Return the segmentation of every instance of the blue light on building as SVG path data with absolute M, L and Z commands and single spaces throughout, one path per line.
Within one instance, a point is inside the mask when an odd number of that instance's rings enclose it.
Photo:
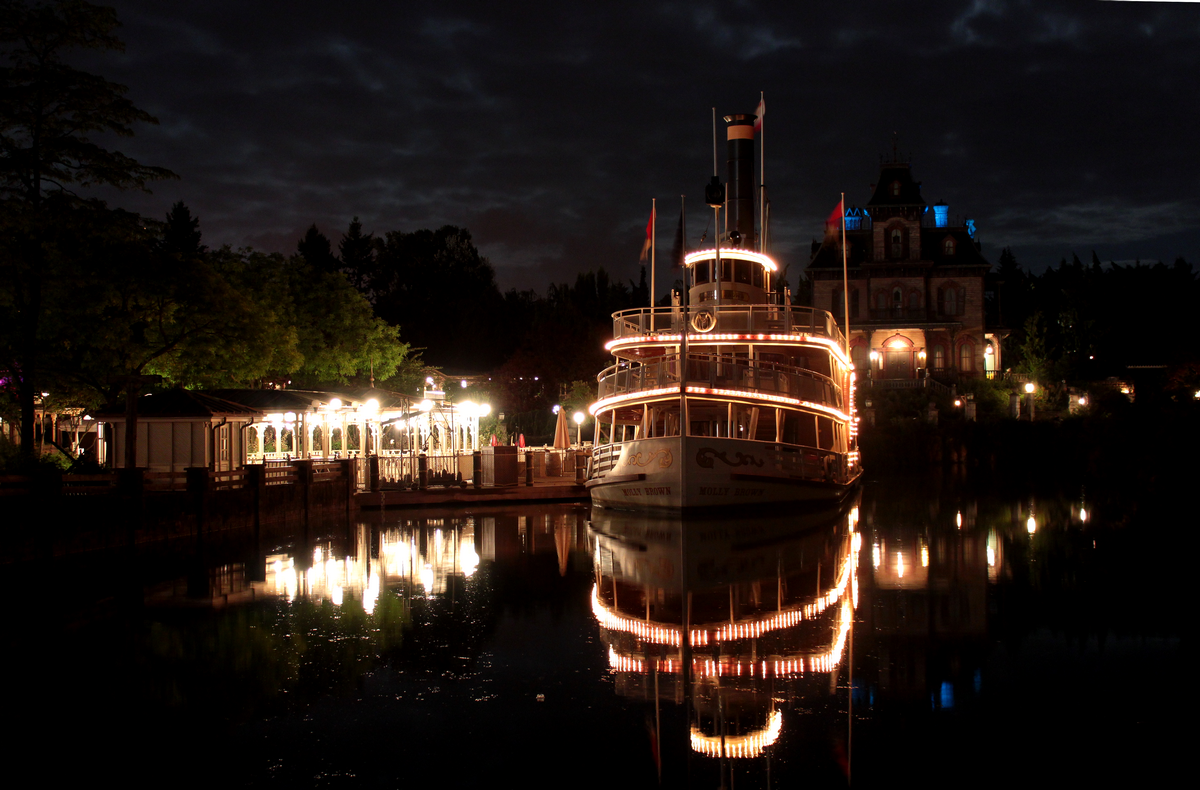
M 968 231 L 970 238 L 974 239 L 976 231 L 975 221 L 972 219 L 965 220 L 965 225 Z
M 940 201 L 933 206 L 935 222 L 935 227 L 940 228 L 948 227 L 948 205 Z

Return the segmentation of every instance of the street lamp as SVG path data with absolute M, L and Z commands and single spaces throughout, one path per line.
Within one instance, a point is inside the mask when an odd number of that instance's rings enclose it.
M 577 425 L 577 444 L 582 445 L 581 433 L 582 431 L 582 425 L 585 419 L 585 415 L 582 411 L 578 411 L 572 416 Z
M 1032 382 L 1027 382 L 1024 387 L 1029 407 L 1029 418 L 1032 422 L 1034 418 L 1034 400 L 1035 384 Z

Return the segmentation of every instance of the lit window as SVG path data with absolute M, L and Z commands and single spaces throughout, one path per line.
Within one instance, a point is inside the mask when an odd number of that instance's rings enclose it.
M 960 346 L 959 352 L 960 354 L 959 367 L 960 371 L 966 373 L 973 372 L 974 368 L 974 355 L 973 344 L 965 343 Z
M 933 355 L 932 366 L 934 370 L 941 371 L 945 369 L 946 361 L 945 347 L 941 345 L 933 345 Z
M 949 256 L 953 256 L 955 253 L 955 242 L 953 238 L 947 238 L 944 243 L 944 251 L 945 255 Z
M 898 181 L 894 181 L 891 186 L 891 193 L 893 197 L 899 197 L 901 192 L 901 183 Z

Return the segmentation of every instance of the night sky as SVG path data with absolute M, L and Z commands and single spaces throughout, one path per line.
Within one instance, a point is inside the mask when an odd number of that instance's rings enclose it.
M 687 194 L 691 242 L 704 230 L 703 186 L 712 173 L 711 113 L 754 112 L 760 91 L 766 91 L 766 164 L 776 253 L 795 279 L 841 190 L 851 205 L 866 203 L 883 153 L 909 156 L 927 202 L 947 201 L 951 216 L 975 218 L 985 254 L 993 263 L 1008 245 L 1035 272 L 1074 252 L 1087 263 L 1094 249 L 1103 261 L 1200 260 L 1200 88 L 1200 5 L 1156 2 L 1063 2 L 781 3 L 369 3 L 116 1 L 127 52 L 87 60 L 87 66 L 129 87 L 130 98 L 162 121 L 113 146 L 147 163 L 172 168 L 182 180 L 153 185 L 154 194 L 108 195 L 113 203 L 160 218 L 181 198 L 201 220 L 206 242 L 290 253 L 311 222 L 337 242 L 354 214 L 374 233 L 454 224 L 467 227 L 496 268 L 500 287 L 537 289 L 601 265 L 621 278 L 634 279 L 652 196 L 660 199 L 659 250 L 668 251 L 678 222 L 679 194 Z

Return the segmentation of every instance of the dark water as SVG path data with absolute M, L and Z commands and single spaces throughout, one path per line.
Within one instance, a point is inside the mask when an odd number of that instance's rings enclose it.
M 844 510 L 732 521 L 647 519 L 567 505 L 428 512 L 387 512 L 262 547 L 236 546 L 198 558 L 97 557 L 8 570 L 9 629 L 4 654 L 12 753 L 31 780 L 45 782 L 115 776 L 135 784 L 329 786 L 480 786 L 510 780 L 532 787 L 839 787 L 848 785 L 1045 785 L 1084 781 L 1161 782 L 1185 764 L 1184 733 L 1190 734 L 1192 644 L 1186 627 L 1190 531 L 1169 506 L 1075 490 L 1058 494 L 992 493 L 944 482 L 876 481 Z

